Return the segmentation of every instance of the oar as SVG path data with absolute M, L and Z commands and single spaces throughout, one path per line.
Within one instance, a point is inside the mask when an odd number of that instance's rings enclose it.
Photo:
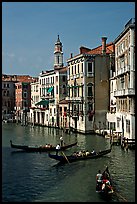
M 68 163 L 70 163 L 67 157 L 63 151 L 62 152 L 63 156 L 64 156 Z
M 118 194 L 116 195 L 120 197 L 126 202 L 128 202 L 126 198 L 125 198 L 120 194 L 118 192 L 114 191 L 115 194 Z

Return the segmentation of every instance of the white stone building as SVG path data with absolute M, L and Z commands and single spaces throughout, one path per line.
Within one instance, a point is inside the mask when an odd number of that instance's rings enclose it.
M 59 36 L 58 34 L 58 38 L 56 44 L 55 42 L 54 61 L 54 69 L 52 70 L 46 71 L 42 71 L 39 76 L 39 80 L 38 84 L 32 84 L 32 90 L 36 89 L 34 90 L 37 92 L 32 92 L 32 98 L 33 98 L 30 116 L 30 121 L 33 121 L 33 124 L 43 125 L 48 126 L 55 127 L 59 127 L 60 120 L 59 115 L 59 101 L 65 98 L 67 94 L 67 68 L 63 66 L 63 59 L 62 44 L 60 41 Z
M 113 94 L 116 100 L 116 110 L 115 117 L 113 118 L 116 124 L 115 126 L 116 130 L 116 132 L 121 132 L 123 136 L 124 137 L 130 139 L 135 139 L 135 23 L 134 19 L 131 19 L 125 26 L 124 30 L 120 33 L 120 35 L 116 38 L 114 42 L 115 46 L 115 76 L 113 82 L 114 83 L 116 83 L 115 87 Z M 108 116 L 108 120 L 110 123 L 110 119 Z M 112 84 L 110 84 L 111 88 L 112 90 Z M 114 85 L 113 83 L 113 87 L 114 89 Z

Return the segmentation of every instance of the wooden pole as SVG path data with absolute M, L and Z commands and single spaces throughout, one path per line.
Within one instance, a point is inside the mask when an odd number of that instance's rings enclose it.
M 126 202 L 128 202 L 126 198 L 125 198 L 120 194 L 118 192 L 114 191 L 115 195 L 116 193 L 117 195 L 118 196 L 124 200 Z
M 70 163 L 67 157 L 63 151 L 62 152 L 63 156 L 64 156 L 68 163 Z

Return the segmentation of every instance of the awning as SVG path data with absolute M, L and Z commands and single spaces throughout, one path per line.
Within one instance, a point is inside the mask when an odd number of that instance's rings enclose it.
M 53 87 L 50 87 L 47 91 L 49 94 L 53 89 Z
M 48 105 L 49 104 L 49 100 L 42 100 L 37 103 L 34 105 Z

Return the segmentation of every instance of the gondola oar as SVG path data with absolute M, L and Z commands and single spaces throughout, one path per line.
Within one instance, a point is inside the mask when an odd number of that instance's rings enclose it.
M 63 156 L 64 156 L 68 163 L 70 163 L 67 157 L 63 151 L 62 152 Z
M 121 194 L 115 191 L 113 192 L 119 197 L 123 199 L 121 200 L 125 200 L 123 201 L 128 202 L 128 200 L 121 195 Z

